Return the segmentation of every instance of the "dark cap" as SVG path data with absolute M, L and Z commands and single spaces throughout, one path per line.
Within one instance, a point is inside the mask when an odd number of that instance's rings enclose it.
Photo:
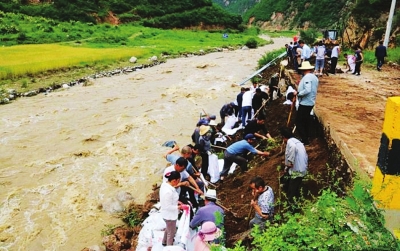
M 250 133 L 251 134 L 247 134 L 244 138 L 246 140 L 250 140 L 248 139 L 252 140 L 256 140 L 255 136 L 254 135 Z

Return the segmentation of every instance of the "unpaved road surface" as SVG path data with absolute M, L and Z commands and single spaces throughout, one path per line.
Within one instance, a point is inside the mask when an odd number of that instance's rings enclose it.
M 386 102 L 388 97 L 396 96 L 400 96 L 400 79 L 399 68 L 393 68 L 385 64 L 383 70 L 379 72 L 371 67 L 362 67 L 361 76 L 356 76 L 349 73 L 345 73 L 321 77 L 318 92 L 316 104 L 316 113 L 337 135 L 341 141 L 337 143 L 350 150 L 352 157 L 349 161 L 363 170 L 371 177 L 374 175 L 382 131 Z

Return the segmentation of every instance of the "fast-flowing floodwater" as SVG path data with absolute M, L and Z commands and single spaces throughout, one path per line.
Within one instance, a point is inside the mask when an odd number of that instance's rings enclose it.
M 161 156 L 167 149 L 161 146 L 166 140 L 176 140 L 180 146 L 191 142 L 190 136 L 202 110 L 218 116 L 222 104 L 234 100 L 240 88 L 236 85 L 256 70 L 257 61 L 266 51 L 283 47 L 287 39 L 279 38 L 274 44 L 251 50 L 226 51 L 196 57 L 173 59 L 158 66 L 115 77 L 98 79 L 91 86 L 77 86 L 45 95 L 19 99 L 11 104 L 0 106 L 0 250 L 81 250 L 85 247 L 101 244 L 101 232 L 105 224 L 120 224 L 121 220 L 102 211 L 97 206 L 105 200 L 113 197 L 120 191 L 130 192 L 138 203 L 144 202 L 154 183 L 161 180 L 161 174 L 167 162 Z

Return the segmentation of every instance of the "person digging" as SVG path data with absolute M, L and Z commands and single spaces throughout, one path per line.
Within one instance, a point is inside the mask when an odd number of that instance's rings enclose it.
M 271 154 L 268 152 L 263 152 L 256 149 L 251 145 L 256 141 L 256 137 L 252 134 L 247 134 L 243 140 L 234 143 L 227 148 L 224 153 L 224 164 L 222 172 L 220 174 L 220 182 L 222 182 L 228 174 L 229 171 L 232 164 L 235 163 L 239 165 L 242 173 L 246 172 L 248 169 L 247 163 L 247 159 L 241 155 L 247 154 L 247 152 L 264 156 L 268 156 Z

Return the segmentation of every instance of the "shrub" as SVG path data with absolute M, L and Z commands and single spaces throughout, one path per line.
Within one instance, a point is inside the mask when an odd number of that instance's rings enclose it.
M 285 48 L 283 48 L 278 50 L 274 50 L 270 52 L 269 52 L 262 56 L 262 57 L 258 62 L 258 68 L 260 68 L 268 63 L 284 52 L 285 52 Z
M 133 210 L 127 214 L 122 218 L 123 222 L 127 223 L 130 227 L 136 226 L 141 224 L 142 221 L 140 217 L 137 213 L 137 212 Z
M 329 189 L 322 191 L 322 195 L 314 202 L 296 202 L 302 212 L 293 214 L 288 212 L 281 215 L 276 215 L 275 219 L 285 219 L 282 224 L 275 223 L 271 224 L 268 221 L 268 226 L 266 232 L 261 232 L 257 229 L 252 231 L 254 250 L 342 250 L 346 251 L 359 250 L 399 250 L 399 243 L 384 226 L 384 218 L 381 211 L 375 208 L 373 199 L 369 192 L 369 186 L 357 179 L 354 185 L 345 198 L 340 198 L 336 193 Z M 237 245 L 233 250 L 237 251 L 245 249 Z
M 301 30 L 300 32 L 300 36 L 302 40 L 304 40 L 305 43 L 309 45 L 313 45 L 317 39 L 319 34 L 321 33 L 314 29 L 309 29 L 307 30 Z
M 258 47 L 258 43 L 255 38 L 251 38 L 247 40 L 245 44 L 248 48 L 256 48 Z

